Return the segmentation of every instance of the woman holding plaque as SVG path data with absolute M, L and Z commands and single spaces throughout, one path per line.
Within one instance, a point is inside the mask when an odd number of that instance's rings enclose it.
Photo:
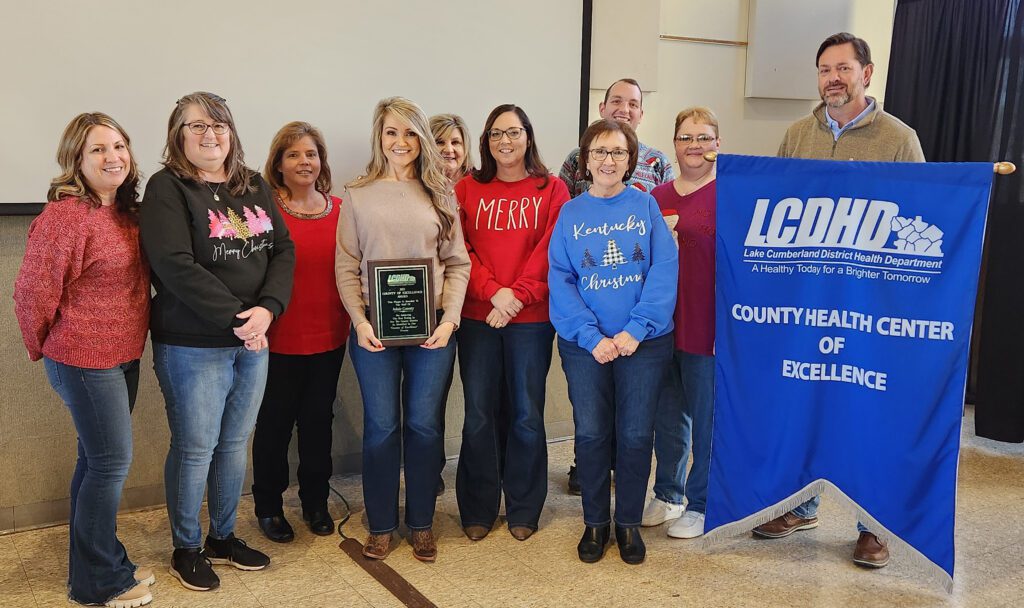
M 283 513 L 282 493 L 289 485 L 288 449 L 294 428 L 298 426 L 298 477 L 302 516 L 313 533 L 321 536 L 333 534 L 334 526 L 327 505 L 332 464 L 331 454 L 333 409 L 350 323 L 340 301 L 334 277 L 335 240 L 341 200 L 330 195 L 332 184 L 325 143 L 321 132 L 306 122 L 292 122 L 284 126 L 273 139 L 263 175 L 274 192 L 274 198 L 295 245 L 296 264 L 289 310 L 277 319 L 267 332 L 270 350 L 267 383 L 253 439 L 253 496 L 258 524 L 266 537 L 274 542 L 290 542 L 295 534 Z
M 335 269 L 339 293 L 354 325 L 348 350 L 359 382 L 364 408 L 363 457 L 363 490 L 370 533 L 362 551 L 367 558 L 384 559 L 391 548 L 392 533 L 398 526 L 399 477 L 403 453 L 405 458 L 406 524 L 410 530 L 414 556 L 421 561 L 434 562 L 438 550 L 432 531 L 437 481 L 443 457 L 442 395 L 456 355 L 453 332 L 459 327 L 470 266 L 455 205 L 426 116 L 415 102 L 397 96 L 381 100 L 376 106 L 371 134 L 371 157 L 364 175 L 348 184 L 339 220 Z M 396 299 L 394 293 L 427 298 L 426 320 Z M 407 345 L 405 338 L 425 328 L 417 344 Z M 417 270 L 387 273 L 387 267 L 421 267 Z M 391 339 L 400 340 L 404 345 L 386 344 Z M 370 292 L 381 296 L 371 304 Z M 382 271 L 370 275 L 371 266 Z
M 580 158 L 584 159 L 590 190 L 564 205 L 552 234 L 549 250 L 550 318 L 559 335 L 558 345 L 574 414 L 578 468 L 582 492 L 585 529 L 577 548 L 580 560 L 589 563 L 602 559 L 611 532 L 610 475 L 613 430 L 615 435 L 615 536 L 622 560 L 629 564 L 641 564 L 647 551 L 639 532 L 651 463 L 655 411 L 673 351 L 673 311 L 677 293 L 678 251 L 657 203 L 650 195 L 625 185 L 636 166 L 639 143 L 630 125 L 607 119 L 592 123 L 582 136 Z
M 546 379 L 551 361 L 554 331 L 548 317 L 547 248 L 560 208 L 570 198 L 564 182 L 551 176 L 540 158 L 531 122 L 524 110 L 510 103 L 496 107 L 487 118 L 479 146 L 482 167 L 457 183 L 455 191 L 472 267 L 460 333 L 459 364 L 465 395 L 465 416 L 456 487 L 463 530 L 470 540 L 480 540 L 488 534 L 498 516 L 503 493 L 510 535 L 523 542 L 536 531 L 547 492 L 547 457 L 544 418 Z M 507 400 L 507 412 L 500 411 L 502 402 Z M 501 415 L 507 416 L 507 424 L 502 424 Z
M 289 302 L 295 258 L 294 247 L 270 189 L 259 173 L 244 166 L 244 155 L 231 112 L 221 96 L 198 91 L 178 99 L 169 119 L 163 167 L 148 180 L 140 216 L 141 241 L 152 266 L 155 291 L 151 317 L 154 369 L 164 398 L 170 431 L 170 445 L 165 468 L 165 486 L 173 545 L 171 572 L 187 589 L 207 592 L 221 583 L 210 563 L 229 565 L 241 570 L 262 570 L 271 559 L 233 534 L 248 458 L 247 443 L 254 428 L 266 383 L 268 359 L 266 332 L 274 318 L 280 316 Z M 199 514 L 207 488 L 210 525 L 204 542 Z
M 715 163 L 704 158 L 705 153 L 718 150 L 720 145 L 718 120 L 709 108 L 693 107 L 680 111 L 675 120 L 674 144 L 680 175 L 673 181 L 657 187 L 652 192 L 669 224 L 674 226 L 680 250 L 678 294 L 674 318 L 675 349 L 670 381 L 660 402 L 655 424 L 655 451 L 657 464 L 655 473 L 654 496 L 645 509 L 643 526 L 657 525 L 674 518 L 666 533 L 673 538 L 695 538 L 703 534 L 709 470 L 714 398 L 715 274 L 715 246 L 716 178 Z M 686 461 L 692 444 L 693 464 L 687 474 Z M 683 510 L 684 492 L 687 506 Z

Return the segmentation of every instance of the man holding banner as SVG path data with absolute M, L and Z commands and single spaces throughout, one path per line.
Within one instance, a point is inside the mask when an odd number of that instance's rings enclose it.
M 969 346 L 992 173 L 991 163 L 922 163 L 923 157 L 915 132 L 883 111 L 864 92 L 873 71 L 866 43 L 848 34 L 836 34 L 822 44 L 818 54 L 819 88 L 823 102 L 810 117 L 792 125 L 780 149 L 780 156 L 812 159 L 718 156 L 716 280 L 716 402 L 705 526 L 707 544 L 754 528 L 757 536 L 778 538 L 817 526 L 817 496 L 823 492 L 852 509 L 863 524 L 854 559 L 860 566 L 883 567 L 893 546 L 908 563 L 918 563 L 949 591 L 953 586 L 957 470 Z
M 861 161 L 892 161 L 921 162 L 925 160 L 917 135 L 908 125 L 878 107 L 876 100 L 865 95 L 874 71 L 867 42 L 846 32 L 828 37 L 820 46 L 816 58 L 819 91 L 822 101 L 809 116 L 795 123 L 787 130 L 778 152 L 778 157 Z M 754 535 L 764 538 L 779 538 L 818 526 L 817 512 L 821 497 L 815 496 L 791 511 L 753 530 Z M 887 547 L 859 521 L 859 537 L 854 553 L 853 562 L 864 567 L 880 568 L 886 566 L 890 557 Z

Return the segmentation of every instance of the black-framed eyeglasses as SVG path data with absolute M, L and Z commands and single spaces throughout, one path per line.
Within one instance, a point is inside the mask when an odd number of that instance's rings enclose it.
M 610 150 L 602 148 L 596 148 L 589 151 L 591 158 L 598 162 L 603 162 L 609 155 L 616 162 L 621 162 L 627 160 L 629 156 L 629 150 L 625 149 L 617 148 Z
M 688 145 L 695 141 L 700 144 L 703 145 L 716 141 L 717 137 L 706 134 L 700 134 L 695 137 L 688 134 L 682 134 L 684 135 L 679 135 L 674 138 L 675 141 Z
M 488 131 L 488 136 L 491 141 L 499 141 L 503 135 L 507 135 L 510 140 L 516 140 L 520 138 L 526 130 L 521 127 L 512 127 L 504 130 L 495 128 Z
M 229 131 L 229 125 L 221 122 L 216 122 L 212 124 L 206 123 L 202 121 L 192 121 L 194 122 L 184 124 L 183 126 L 189 129 L 194 135 L 203 135 L 211 128 L 216 135 L 223 135 Z

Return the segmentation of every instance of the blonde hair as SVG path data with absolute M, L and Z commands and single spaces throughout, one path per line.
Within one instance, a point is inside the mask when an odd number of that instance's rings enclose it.
M 141 176 L 131 149 L 130 138 L 121 126 L 108 115 L 98 112 L 77 114 L 69 123 L 62 134 L 57 150 L 56 159 L 61 171 L 59 175 L 51 180 L 47 195 L 47 201 L 56 201 L 66 197 L 80 197 L 94 207 L 100 207 L 102 203 L 98 195 L 90 189 L 81 171 L 81 161 L 88 134 L 94 127 L 103 126 L 118 132 L 128 149 L 130 159 L 128 173 L 124 181 L 115 193 L 115 208 L 122 213 L 135 214 L 138 210 L 138 186 Z
M 163 165 L 178 177 L 204 183 L 198 168 L 188 160 L 183 148 L 185 115 L 189 106 L 196 105 L 208 115 L 213 121 L 228 124 L 230 139 L 230 151 L 224 163 L 227 190 L 234 196 L 240 196 L 248 192 L 255 192 L 257 188 L 250 180 L 256 172 L 245 166 L 243 149 L 237 134 L 233 117 L 225 99 L 209 92 L 197 91 L 184 96 L 177 101 L 168 121 L 167 139 L 163 154 Z
M 306 135 L 312 139 L 317 149 L 321 165 L 319 174 L 315 186 L 318 191 L 329 194 L 332 188 L 332 181 L 330 168 L 328 164 L 326 146 L 322 133 L 309 123 L 300 121 L 293 121 L 282 127 L 273 138 L 265 165 L 263 174 L 265 179 L 272 188 L 283 190 L 291 197 L 292 194 L 284 182 L 282 174 L 279 168 L 284 152 Z
M 429 120 L 429 126 L 436 143 L 438 139 L 442 139 L 449 138 L 454 130 L 458 129 L 462 137 L 465 154 L 462 162 L 458 169 L 460 178 L 469 174 L 473 167 L 472 153 L 468 128 L 463 118 L 455 114 L 441 114 L 433 116 Z
M 371 136 L 371 157 L 366 167 L 365 174 L 348 183 L 347 187 L 356 188 L 366 186 L 386 176 L 388 165 L 387 159 L 384 153 L 381 139 L 385 117 L 389 114 L 403 122 L 416 134 L 420 144 L 420 152 L 415 162 L 416 177 L 429 197 L 441 223 L 443 239 L 449 239 L 453 235 L 456 218 L 449 193 L 449 181 L 443 171 L 441 157 L 430 131 L 428 120 L 422 110 L 414 101 L 401 97 L 391 97 L 380 100 L 375 108 Z
M 716 138 L 719 137 L 719 125 L 718 120 L 713 111 L 706 107 L 698 106 L 684 109 L 677 114 L 675 121 L 675 128 L 673 132 L 673 137 L 677 134 L 681 125 L 686 119 L 690 119 L 696 124 L 702 124 L 711 126 L 715 134 Z

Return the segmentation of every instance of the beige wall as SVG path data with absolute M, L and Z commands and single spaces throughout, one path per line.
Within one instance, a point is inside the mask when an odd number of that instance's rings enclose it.
M 68 512 L 68 488 L 75 461 L 76 435 L 70 417 L 61 401 L 48 384 L 42 364 L 30 362 L 25 354 L 13 309 L 13 285 L 23 254 L 30 217 L 0 217 L 0 363 L 4 388 L 0 392 L 0 532 L 29 528 L 65 520 Z M 163 466 L 169 443 L 169 433 L 162 398 L 153 372 L 149 348 L 143 356 L 138 400 L 133 415 L 134 458 L 122 501 L 122 510 L 164 503 Z M 339 398 L 335 405 L 333 456 L 337 473 L 358 473 L 361 461 L 362 404 L 352 367 L 346 359 L 339 384 Z M 548 379 L 546 422 L 549 438 L 572 435 L 571 409 L 568 403 L 565 382 L 556 353 Z M 460 381 L 456 377 L 447 407 L 445 448 L 450 457 L 458 454 L 464 408 Z M 294 440 L 291 458 L 294 472 L 296 461 Z

